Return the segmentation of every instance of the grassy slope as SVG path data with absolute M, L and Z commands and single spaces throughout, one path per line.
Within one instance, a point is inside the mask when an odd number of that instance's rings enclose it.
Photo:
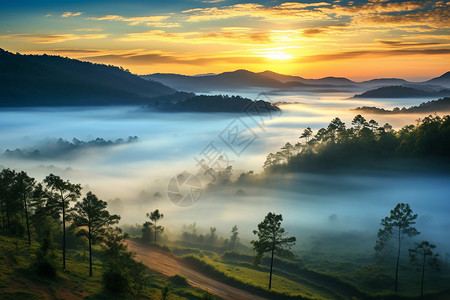
M 348 299 L 354 297 L 358 299 L 418 299 L 420 283 L 419 272 L 406 261 L 403 262 L 400 277 L 401 296 L 393 295 L 391 285 L 393 285 L 393 269 L 389 267 L 389 262 L 385 261 L 381 266 L 375 264 L 375 259 L 365 253 L 354 253 L 350 255 L 342 249 L 324 249 L 324 251 L 302 253 L 303 266 L 292 267 L 288 264 L 284 265 L 280 262 L 275 261 L 272 290 L 278 294 L 271 297 L 276 299 L 296 297 L 300 299 Z M 263 296 L 271 296 L 266 293 L 268 281 L 268 271 L 267 262 L 257 268 L 251 264 L 252 257 L 248 255 L 236 254 L 220 256 L 212 251 L 203 251 L 198 249 L 177 247 L 172 250 L 178 254 L 183 254 L 186 262 L 221 281 L 225 281 L 229 284 L 252 291 Z M 450 299 L 450 292 L 446 273 L 443 269 L 440 273 L 428 274 L 425 287 L 427 295 L 422 299 Z
M 23 240 L 0 235 L 0 299 L 25 299 L 29 300 L 38 299 L 82 299 L 86 297 L 89 299 L 126 299 L 127 295 L 114 295 L 103 290 L 101 280 L 101 266 L 99 260 L 94 259 L 93 272 L 93 278 L 87 276 L 89 268 L 88 262 L 84 252 L 72 250 L 68 252 L 67 261 L 67 267 L 68 271 L 64 272 L 58 269 L 57 279 L 47 279 L 37 276 L 33 269 L 34 254 L 39 245 L 34 242 L 31 247 Z M 149 270 L 150 284 L 144 290 L 143 295 L 139 298 L 146 299 L 161 299 L 161 289 L 172 281 L 159 273 Z M 195 299 L 202 299 L 204 292 L 201 290 L 190 286 L 171 284 L 173 292 L 169 298 L 170 300 Z

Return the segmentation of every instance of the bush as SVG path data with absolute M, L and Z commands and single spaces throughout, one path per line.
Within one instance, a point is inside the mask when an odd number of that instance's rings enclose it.
M 177 274 L 173 276 L 169 279 L 174 285 L 181 286 L 188 286 L 189 284 L 186 278 L 180 275 Z
M 129 284 L 128 279 L 119 269 L 113 269 L 109 268 L 103 273 L 102 278 L 105 289 L 111 292 L 120 293 L 124 292 L 129 288 Z
M 50 278 L 54 278 L 56 275 L 56 268 L 54 263 L 52 259 L 48 256 L 44 256 L 38 255 L 37 258 L 35 265 L 36 271 L 37 274 L 44 277 Z

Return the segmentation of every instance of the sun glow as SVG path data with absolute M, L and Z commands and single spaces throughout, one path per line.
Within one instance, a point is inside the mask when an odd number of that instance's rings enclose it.
M 276 52 L 269 52 L 263 55 L 263 57 L 264 57 L 275 60 L 284 60 L 291 59 L 294 57 L 283 52 L 278 51 Z

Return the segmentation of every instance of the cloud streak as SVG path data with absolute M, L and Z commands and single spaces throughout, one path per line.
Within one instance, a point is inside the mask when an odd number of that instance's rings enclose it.
M 65 12 L 60 16 L 64 18 L 78 16 L 84 13 L 82 12 L 73 12 L 75 13 L 71 12 L 67 11 L 68 12 Z
M 92 39 L 103 39 L 108 37 L 108 34 L 86 34 L 82 35 L 72 34 L 11 34 L 7 35 L 1 35 L 0 38 L 13 38 L 20 39 L 40 44 L 45 44 L 60 43 L 73 40 Z

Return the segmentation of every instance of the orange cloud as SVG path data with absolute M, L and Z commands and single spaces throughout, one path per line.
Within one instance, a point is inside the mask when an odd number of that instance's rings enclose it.
M 267 43 L 271 42 L 270 35 L 268 32 L 254 30 L 250 28 L 234 27 L 227 27 L 217 31 L 203 32 L 183 32 L 171 33 L 160 30 L 152 30 L 140 33 L 131 33 L 120 39 L 122 41 L 139 41 L 154 40 L 181 43 L 221 43 L 238 42 L 242 44 Z
M 82 12 L 74 12 L 76 13 L 69 12 L 65 12 L 60 16 L 64 18 L 76 16 L 78 16 L 84 13 Z
M 328 6 L 331 4 L 323 2 L 304 4 L 291 2 L 287 2 L 278 6 L 270 7 L 266 7 L 262 5 L 254 3 L 237 4 L 235 5 L 218 8 L 219 7 L 205 8 L 204 9 L 198 8 L 184 11 L 182 12 L 189 15 L 187 22 L 198 22 L 246 16 L 271 20 L 286 19 L 299 20 L 299 18 L 304 19 L 315 19 L 321 16 L 324 18 L 329 18 L 322 14 L 319 9 L 313 9 L 324 6 Z M 312 9 L 305 9 L 307 8 L 314 8 Z
M 135 17 L 125 17 L 118 15 L 104 15 L 106 16 L 98 17 L 92 17 L 89 19 L 102 21 L 103 20 L 114 21 L 118 21 L 129 22 L 129 25 L 136 25 L 144 23 L 155 26 L 155 25 L 159 25 L 159 27 L 179 27 L 179 24 L 175 23 L 164 24 L 162 21 L 166 20 L 170 17 L 168 16 L 157 16 Z

